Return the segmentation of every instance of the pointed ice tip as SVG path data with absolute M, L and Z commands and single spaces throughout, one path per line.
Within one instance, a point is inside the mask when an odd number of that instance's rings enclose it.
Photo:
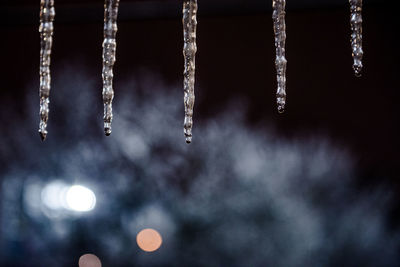
M 104 127 L 104 131 L 106 136 L 110 136 L 112 131 L 110 127 L 106 127 L 105 129 Z
M 278 105 L 278 113 L 279 113 L 281 114 L 285 112 L 285 108 L 284 105 Z
M 356 77 L 361 77 L 362 75 L 362 65 L 353 65 L 353 67 L 354 73 Z
M 47 136 L 47 132 L 39 132 L 42 142 L 43 140 L 44 142 Z
M 189 144 L 192 142 L 192 136 L 186 136 L 186 143 Z
M 107 121 L 104 121 L 104 132 L 106 136 L 110 136 L 112 131 L 111 122 Z

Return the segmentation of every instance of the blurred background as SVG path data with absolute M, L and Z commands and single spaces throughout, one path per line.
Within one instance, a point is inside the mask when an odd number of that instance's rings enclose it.
M 122 0 L 120 5 L 117 56 L 114 79 L 115 89 L 113 134 L 105 138 L 102 128 L 102 68 L 103 2 L 99 0 L 57 0 L 52 65 L 52 82 L 48 139 L 42 143 L 37 131 L 39 119 L 39 1 L 21 0 L 3 0 L 0 5 L 1 64 L 0 115 L 2 134 L 0 141 L 0 266 L 78 266 L 79 256 L 88 253 L 96 254 L 104 266 L 400 266 L 399 104 L 398 61 L 400 44 L 397 34 L 399 24 L 393 0 L 364 0 L 364 69 L 362 78 L 354 78 L 350 45 L 349 5 L 345 0 L 307 0 L 289 1 L 287 5 L 287 31 L 288 87 L 287 112 L 277 114 L 275 102 L 276 83 L 274 61 L 275 52 L 271 16 L 271 0 L 199 0 L 197 72 L 193 144 L 186 145 L 183 134 L 183 76 L 181 0 Z M 146 227 L 158 231 L 162 238 L 161 247 L 153 252 L 145 252 L 136 243 L 137 234 Z

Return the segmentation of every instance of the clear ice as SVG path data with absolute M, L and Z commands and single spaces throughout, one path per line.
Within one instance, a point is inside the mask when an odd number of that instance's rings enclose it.
M 51 84 L 50 66 L 51 58 L 51 54 L 53 39 L 53 29 L 54 31 L 53 23 L 55 15 L 54 0 L 41 0 L 40 5 L 40 24 L 39 28 L 40 36 L 41 43 L 40 44 L 41 49 L 40 52 L 40 87 L 39 91 L 40 101 L 40 116 L 39 133 L 43 142 L 46 138 L 47 134 L 47 125 L 49 113 L 49 99 Z
M 273 16 L 272 14 L 274 29 L 275 36 L 276 58 L 275 62 L 277 74 L 277 94 L 276 92 L 278 112 L 283 113 L 285 109 L 286 99 L 286 71 L 287 61 L 285 57 L 286 32 L 285 17 L 285 12 L 286 0 L 273 0 Z
M 104 30 L 103 53 L 103 68 L 102 72 L 103 84 L 103 90 L 102 94 L 104 107 L 104 127 L 105 135 L 108 136 L 111 134 L 112 130 L 111 125 L 113 117 L 112 108 L 112 101 L 114 97 L 113 82 L 113 68 L 116 58 L 116 34 L 118 29 L 117 26 L 117 18 L 118 14 L 119 0 L 105 0 L 104 9 Z
M 197 49 L 196 41 L 197 13 L 198 6 L 197 4 L 197 0 L 184 0 L 183 7 L 183 22 L 184 44 L 183 52 L 184 58 L 184 104 L 185 108 L 184 131 L 186 143 L 191 143 L 192 139 L 193 113 L 194 104 L 195 100 L 194 88 L 195 84 L 195 57 Z
M 356 76 L 360 78 L 363 65 L 362 64 L 363 53 L 362 46 L 362 0 L 349 0 L 350 6 L 350 11 L 351 13 L 350 18 L 351 32 L 352 30 L 351 37 L 352 55 L 354 60 L 353 67 Z

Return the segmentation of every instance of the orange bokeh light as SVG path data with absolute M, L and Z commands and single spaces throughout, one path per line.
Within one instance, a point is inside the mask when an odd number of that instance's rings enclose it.
M 162 243 L 162 238 L 161 236 L 156 230 L 152 229 L 144 229 L 137 234 L 137 236 L 136 240 L 139 247 L 144 251 L 149 252 L 153 252 L 159 249 Z

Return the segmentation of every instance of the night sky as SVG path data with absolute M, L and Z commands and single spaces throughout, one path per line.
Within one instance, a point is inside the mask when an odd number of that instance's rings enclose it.
M 225 9 L 206 1 L 204 14 L 199 0 L 198 43 L 193 144 L 185 145 L 183 130 L 183 41 L 180 11 L 172 1 L 147 1 L 167 8 L 163 11 L 143 1 L 128 1 L 122 5 L 117 38 L 117 59 L 114 70 L 115 110 L 112 136 L 105 137 L 102 129 L 101 70 L 102 66 L 103 6 L 101 1 L 61 1 L 56 17 L 51 70 L 52 82 L 48 140 L 42 143 L 37 132 L 39 117 L 39 49 L 38 16 L 39 6 L 26 1 L 7 1 L 0 5 L 1 64 L 0 113 L 2 136 L 0 143 L 0 266 L 77 266 L 79 255 L 95 253 L 106 266 L 398 266 L 400 259 L 400 209 L 399 104 L 398 63 L 399 59 L 398 17 L 392 1 L 365 1 L 363 29 L 364 65 L 362 78 L 353 75 L 350 42 L 349 7 L 345 4 L 314 5 L 311 1 L 287 7 L 287 108 L 285 114 L 278 114 L 275 102 L 276 82 L 274 60 L 275 53 L 270 3 L 263 4 L 258 1 L 236 1 Z M 25 200 L 54 180 L 72 184 L 85 184 L 95 192 L 98 200 L 94 210 L 82 216 L 44 209 Z M 154 254 L 139 251 L 134 238 L 139 229 L 147 227 L 157 228 L 164 238 L 163 246 Z M 135 7 L 142 7 L 141 12 L 128 13 Z M 74 7 L 89 13 L 73 12 Z

